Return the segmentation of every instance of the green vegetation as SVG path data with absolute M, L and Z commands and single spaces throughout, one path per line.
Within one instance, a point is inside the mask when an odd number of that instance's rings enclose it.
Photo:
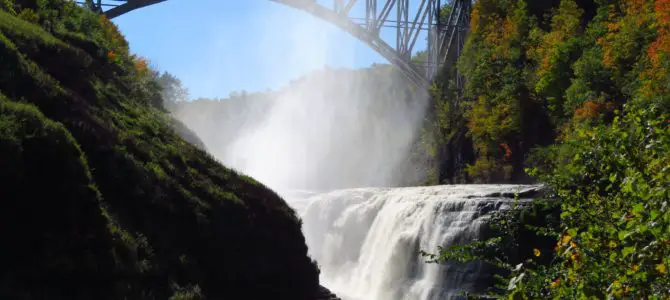
M 441 171 L 462 174 L 465 179 L 485 182 L 520 181 L 529 177 L 547 184 L 550 192 L 535 203 L 496 214 L 490 224 L 495 238 L 448 249 L 429 257 L 435 262 L 482 259 L 501 268 L 500 284 L 488 292 L 513 299 L 601 299 L 610 298 L 667 299 L 670 295 L 670 213 L 667 206 L 670 199 L 670 29 L 670 1 L 660 0 L 529 1 L 481 0 L 474 5 L 470 33 L 459 67 L 468 81 L 464 97 L 455 101 L 448 90 L 450 74 L 443 74 L 442 87 L 433 89 L 437 97 L 435 133 L 445 144 L 472 145 L 472 151 L 466 160 Z M 456 140 L 463 131 L 468 138 Z
M 254 98 L 262 116 L 275 94 L 232 95 L 228 101 L 202 99 L 186 104 L 177 101 L 188 96 L 175 77 L 153 72 L 144 59 L 131 55 L 126 41 L 110 21 L 67 0 L 0 0 L 0 157 L 1 200 L 0 239 L 8 249 L 0 259 L 0 298 L 21 299 L 313 299 L 318 287 L 318 268 L 308 257 L 299 219 L 280 197 L 252 179 L 222 166 L 204 151 L 204 144 L 183 124 L 167 115 L 165 109 L 184 113 L 191 109 L 238 114 L 242 102 Z M 670 0 L 527 1 L 523 0 L 479 0 L 473 8 L 470 35 L 457 67 L 468 83 L 462 96 L 455 87 L 455 70 L 443 70 L 431 90 L 434 100 L 420 148 L 434 157 L 431 183 L 542 181 L 549 187 L 542 199 L 494 214 L 489 225 L 493 238 L 446 249 L 429 256 L 433 262 L 483 260 L 499 268 L 499 278 L 488 293 L 517 299 L 670 298 L 670 211 L 670 13 Z M 357 73 L 362 82 L 389 73 L 383 66 Z M 377 89 L 393 94 L 409 93 L 394 79 L 382 79 L 389 86 Z M 373 101 L 366 108 L 382 114 L 388 102 Z M 243 122 L 232 122 L 221 136 L 233 135 Z M 325 94 L 342 90 L 335 84 Z M 375 100 L 391 95 L 365 95 Z M 204 116 L 204 123 L 213 122 L 213 116 Z
M 158 75 L 147 67 L 147 61 L 129 54 L 127 43 L 113 24 L 104 18 L 65 0 L 13 1 L 0 1 L 0 95 L 0 168 L 2 209 L 0 221 L 0 239 L 7 250 L 0 259 L 0 298 L 19 299 L 252 299 L 313 299 L 318 287 L 318 269 L 308 257 L 299 219 L 281 198 L 254 180 L 223 167 L 204 151 L 183 140 L 171 126 L 175 121 L 165 114 Z

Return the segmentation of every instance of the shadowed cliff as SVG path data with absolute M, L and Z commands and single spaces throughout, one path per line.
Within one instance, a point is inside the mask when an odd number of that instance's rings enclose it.
M 314 299 L 318 293 L 318 269 L 308 256 L 299 218 L 279 196 L 253 179 L 226 168 L 192 143 L 198 144 L 197 137 L 186 143 L 173 128 L 174 122 L 160 108 L 160 88 L 145 61 L 129 54 L 126 42 L 110 22 L 68 1 L 5 1 L 0 7 L 0 141 L 0 239 L 8 251 L 0 258 L 0 298 L 23 299 L 275 299 Z

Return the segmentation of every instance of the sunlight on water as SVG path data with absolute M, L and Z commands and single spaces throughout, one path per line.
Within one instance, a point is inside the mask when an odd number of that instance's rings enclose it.
M 224 115 L 214 115 L 202 106 L 183 106 L 174 114 L 201 137 L 211 153 L 225 164 L 253 177 L 277 191 L 303 218 L 303 229 L 311 256 L 321 265 L 321 282 L 346 300 L 429 300 L 454 298 L 461 289 L 475 288 L 486 270 L 476 263 L 463 266 L 426 264 L 419 250 L 435 251 L 438 247 L 470 240 L 479 236 L 484 212 L 505 208 L 509 199 L 484 197 L 487 193 L 514 190 L 519 186 L 453 186 L 398 188 L 356 188 L 369 186 L 386 187 L 405 184 L 408 177 L 417 177 L 406 168 L 409 155 L 414 150 L 428 101 L 426 97 L 417 97 L 397 89 L 399 76 L 388 67 L 371 70 L 344 70 L 325 69 L 308 75 L 267 96 L 268 102 L 250 100 Z M 338 52 L 340 41 L 324 39 L 317 43 L 304 44 L 303 37 L 315 35 L 308 24 L 290 24 L 286 29 L 296 55 L 303 59 L 298 63 L 321 69 L 331 55 L 354 55 L 346 52 Z M 258 20 L 268 20 L 268 27 L 275 18 L 269 16 Z M 232 124 L 240 128 L 235 130 L 228 129 Z
M 472 290 L 489 275 L 487 269 L 477 263 L 464 266 L 427 264 L 419 254 L 419 250 L 434 252 L 438 247 L 470 241 L 480 236 L 482 223 L 486 218 L 489 211 L 508 208 L 513 199 L 490 195 L 502 192 L 516 192 L 535 188 L 539 186 L 493 185 L 457 185 L 443 186 L 400 188 L 365 188 L 340 190 L 303 197 L 293 193 L 283 193 L 303 216 L 304 224 L 303 230 L 309 247 L 310 255 L 318 261 L 322 271 L 321 281 L 341 297 L 347 300 L 433 300 L 459 298 L 461 289 Z
M 410 97 L 402 91 L 409 84 L 395 69 L 386 67 L 364 73 L 357 70 L 327 69 L 328 61 L 350 62 L 353 67 L 356 57 L 352 45 L 361 42 L 324 21 L 313 18 L 302 18 L 286 22 L 281 15 L 273 15 L 266 12 L 254 17 L 255 27 L 273 29 L 282 26 L 285 35 L 280 38 L 273 35 L 257 37 L 259 47 L 271 50 L 274 44 L 281 43 L 282 49 L 290 49 L 290 55 L 282 60 L 267 61 L 260 75 L 277 74 L 296 74 L 300 70 L 315 70 L 301 78 L 294 78 L 294 83 L 284 82 L 285 88 L 273 92 L 267 101 L 248 100 L 242 108 L 226 115 L 216 116 L 208 115 L 208 111 L 185 106 L 173 113 L 202 138 L 210 152 L 225 164 L 255 178 L 274 189 L 329 189 L 366 186 L 394 186 L 403 180 L 406 172 L 400 169 L 407 159 L 418 134 L 428 101 L 426 97 Z M 242 131 L 224 136 L 224 118 L 231 124 L 244 124 Z M 221 72 L 228 72 L 223 65 Z

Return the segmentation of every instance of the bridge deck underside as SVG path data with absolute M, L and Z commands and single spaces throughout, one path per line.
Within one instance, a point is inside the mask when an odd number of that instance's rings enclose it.
M 450 0 L 446 4 L 452 7 L 449 17 L 440 15 L 442 4 L 440 0 L 328 0 L 330 7 L 313 0 L 268 0 L 304 11 L 337 26 L 363 42 L 398 68 L 412 84 L 418 87 L 426 87 L 439 68 L 443 67 L 448 57 L 458 56 L 462 48 L 469 20 L 471 0 Z M 100 11 L 111 19 L 138 9 L 167 1 L 168 0 L 80 0 L 80 2 Z M 422 31 L 427 32 L 426 61 L 418 62 L 412 60 L 412 54 L 419 35 Z M 395 28 L 395 48 L 381 38 L 380 31 L 385 27 Z M 351 15 L 354 7 L 364 4 L 364 18 L 356 18 Z M 390 17 L 394 14 L 395 20 Z

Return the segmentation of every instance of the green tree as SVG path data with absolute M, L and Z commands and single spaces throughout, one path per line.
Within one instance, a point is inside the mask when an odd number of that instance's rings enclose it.
M 177 106 L 179 102 L 185 101 L 189 101 L 189 94 L 188 89 L 182 86 L 182 84 L 180 80 L 168 72 L 165 72 L 156 78 L 162 89 L 161 93 L 163 101 L 163 107 L 169 111 L 173 111 Z
M 497 293 L 516 299 L 558 298 L 563 299 L 620 298 L 663 299 L 669 297 L 670 221 L 667 205 L 670 194 L 670 98 L 667 92 L 670 86 L 670 0 L 606 0 L 592 2 L 596 9 L 584 9 L 591 4 L 580 1 L 561 0 L 546 14 L 535 6 L 526 6 L 523 1 L 490 0 L 477 2 L 473 14 L 471 33 L 460 66 L 468 81 L 467 91 L 473 99 L 465 113 L 478 157 L 472 168 L 489 177 L 500 161 L 492 152 L 493 142 L 508 141 L 511 133 L 521 142 L 533 145 L 526 154 L 526 172 L 550 187 L 544 201 L 495 214 L 490 224 L 496 231 L 496 238 L 444 250 L 436 260 L 484 260 L 502 268 L 508 276 L 503 277 Z M 529 107 L 551 122 L 553 145 L 543 147 L 523 132 L 537 124 L 529 120 Z M 526 223 L 523 215 L 534 214 L 542 202 L 561 209 L 558 222 Z M 534 245 L 519 243 L 537 236 L 550 237 L 549 242 Z M 507 127 L 506 120 L 517 123 Z M 508 68 L 517 65 L 516 73 Z M 528 255 L 511 256 L 514 252 Z

